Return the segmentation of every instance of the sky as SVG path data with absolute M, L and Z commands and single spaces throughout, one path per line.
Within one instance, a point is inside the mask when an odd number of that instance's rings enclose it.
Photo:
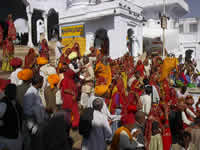
M 190 13 L 189 13 L 184 17 L 200 17 L 200 0 L 184 0 L 189 4 L 190 8 Z

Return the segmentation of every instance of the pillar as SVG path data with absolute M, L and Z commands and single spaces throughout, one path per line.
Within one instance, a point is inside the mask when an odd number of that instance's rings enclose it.
M 94 33 L 90 32 L 89 31 L 86 35 L 86 51 L 89 51 L 90 48 L 94 46 L 94 41 L 95 39 L 94 35 L 95 37 Z
M 45 38 L 48 42 L 48 15 L 45 11 L 45 13 L 43 13 L 44 22 L 45 34 Z
M 32 16 L 33 10 L 32 12 L 30 6 L 31 5 L 27 6 L 26 11 L 27 11 L 28 23 L 28 45 L 29 47 L 33 47 L 34 46 L 32 40 Z

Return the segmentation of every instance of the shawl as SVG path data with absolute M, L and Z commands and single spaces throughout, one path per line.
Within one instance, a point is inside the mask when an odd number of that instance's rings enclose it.
M 100 96 L 104 95 L 107 91 L 112 81 L 112 75 L 110 65 L 104 65 L 103 63 L 99 62 L 96 66 L 95 72 L 96 78 L 95 93 L 96 94 Z

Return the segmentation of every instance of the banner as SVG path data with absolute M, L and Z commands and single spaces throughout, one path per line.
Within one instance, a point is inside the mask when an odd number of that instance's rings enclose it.
M 66 38 L 79 37 L 84 37 L 84 25 L 82 24 L 77 24 L 79 25 L 64 26 L 61 27 L 61 32 L 62 38 Z
M 65 52 L 68 48 L 72 48 L 76 42 L 77 43 L 78 43 L 80 47 L 80 52 L 82 56 L 84 55 L 86 47 L 86 40 L 85 35 L 84 24 L 76 24 L 72 25 L 65 25 L 61 26 L 61 34 L 63 41 L 62 39 L 62 44 L 66 46 L 66 47 L 63 51 Z

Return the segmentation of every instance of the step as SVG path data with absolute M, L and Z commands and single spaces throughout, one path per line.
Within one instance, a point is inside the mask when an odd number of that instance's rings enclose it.
M 24 62 L 25 57 L 27 54 L 30 48 L 31 47 L 25 46 L 23 46 L 15 45 L 15 55 L 13 56 L 21 58 Z M 55 43 L 51 42 L 53 43 L 50 42 L 49 46 L 50 52 L 50 64 L 54 65 L 55 63 L 55 56 L 54 49 Z M 0 78 L 7 79 L 8 79 L 9 75 L 10 77 L 10 72 L 5 72 L 1 70 L 1 67 L 0 69 Z M 0 62 L 2 58 L 3 51 L 4 50 L 0 49 Z M 34 47 L 35 50 L 38 51 L 38 47 Z

